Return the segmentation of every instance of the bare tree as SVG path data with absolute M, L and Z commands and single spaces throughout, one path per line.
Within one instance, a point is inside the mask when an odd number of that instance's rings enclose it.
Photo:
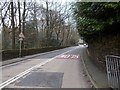
M 26 14 L 25 16 L 26 12 L 26 0 L 24 0 L 23 4 L 23 8 L 22 21 L 22 31 L 24 35 L 25 33 L 25 20 L 26 16 L 25 18 Z M 23 47 L 21 48 L 24 48 L 24 41 L 22 41 L 22 45 Z
M 49 13 L 48 6 L 48 2 L 46 0 L 46 45 L 47 47 L 50 40 L 49 33 Z
M 18 0 L 18 7 L 19 19 L 19 34 L 21 31 L 21 17 L 20 4 L 20 0 Z
M 22 24 L 23 28 L 22 29 L 24 34 L 25 26 L 25 19 L 26 7 L 26 0 L 24 0 L 23 5 L 23 9 L 22 20 L 23 20 Z
M 11 2 L 11 19 L 12 31 L 12 49 L 15 49 L 15 29 L 14 16 L 14 11 L 13 0 L 11 0 L 10 4 Z
M 63 5 L 61 2 L 50 1 L 46 0 L 41 0 L 41 2 L 43 1 L 44 3 L 43 5 L 39 4 L 36 2 L 26 2 L 26 0 L 23 1 L 17 0 L 17 2 L 3 3 L 3 6 L 4 14 L 2 16 L 2 25 L 7 28 L 4 30 L 6 31 L 11 39 L 10 44 L 12 44 L 12 48 L 15 48 L 15 44 L 18 49 L 19 43 L 18 38 L 17 38 L 19 33 L 20 33 L 22 30 L 26 37 L 24 41 L 24 45 L 21 46 L 27 45 L 25 46 L 30 45 L 27 47 L 34 47 L 45 46 L 53 45 L 55 43 L 54 45 L 62 45 L 68 45 L 72 35 L 72 25 L 71 21 L 70 17 L 71 18 L 70 14 L 71 14 L 70 10 L 68 10 L 68 4 Z M 6 6 L 6 9 L 4 9 L 5 8 Z

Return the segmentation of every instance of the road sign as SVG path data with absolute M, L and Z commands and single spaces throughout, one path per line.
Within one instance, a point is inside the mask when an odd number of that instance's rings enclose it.
M 21 38 L 25 38 L 24 34 L 22 33 L 24 32 L 21 32 L 18 37 Z
M 24 40 L 22 39 L 24 38 L 19 38 L 20 41 Z

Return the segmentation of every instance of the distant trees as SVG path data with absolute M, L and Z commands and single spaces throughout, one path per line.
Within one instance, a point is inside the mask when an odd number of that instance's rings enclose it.
M 109 27 L 116 23 L 119 23 L 120 21 L 120 3 L 118 2 L 76 2 L 73 6 L 74 16 L 75 14 L 75 19 L 77 24 L 77 28 L 79 31 L 80 35 L 82 35 L 87 42 L 92 41 L 90 40 L 95 41 L 93 40 L 99 36 L 102 36 L 102 34 L 107 34 L 115 32 L 117 33 L 119 32 L 118 30 L 114 30 L 114 28 L 112 28 L 113 30 L 112 32 L 111 29 Z
M 76 44 L 77 42 L 77 40 L 78 36 L 73 37 L 71 38 L 71 36 L 77 32 L 75 28 L 73 28 L 74 24 L 72 22 L 71 17 L 70 15 L 71 11 L 68 6 L 69 6 L 68 3 L 67 3 L 63 5 L 62 3 L 58 2 L 43 0 L 39 1 L 42 3 L 34 2 L 26 2 L 26 0 L 22 1 L 20 0 L 16 0 L 18 1 L 14 2 L 11 0 L 11 2 L 1 2 L 0 6 L 1 8 L 0 12 L 1 12 L 2 31 L 2 39 L 3 43 L 2 48 L 5 49 L 18 49 L 19 47 L 19 40 L 18 36 L 21 31 L 24 33 L 25 37 L 25 38 L 22 43 L 22 48 L 29 48 L 45 46 L 62 46 L 73 45 L 74 40 Z M 73 40 L 71 41 L 70 39 L 71 39 Z M 71 42 L 72 42 L 72 44 L 70 43 Z
M 2 34 L 2 44 L 4 45 L 3 48 L 8 48 L 8 46 L 11 46 L 10 40 L 11 36 L 11 31 L 12 33 L 11 29 L 11 27 L 10 24 L 11 26 L 10 20 L 6 22 L 6 18 L 10 19 L 10 15 L 11 17 L 10 12 L 8 15 L 8 11 L 9 13 L 10 11 L 11 4 L 8 2 L 6 2 L 2 3 L 1 1 L 0 7 L 1 7 L 0 11 L 1 19 L 0 18 L 1 22 L 1 28 L 2 32 L 1 30 Z M 10 26 L 10 30 L 9 28 Z M 9 36 L 10 38 L 8 38 Z M 3 10 L 4 10 L 4 11 L 3 12 Z

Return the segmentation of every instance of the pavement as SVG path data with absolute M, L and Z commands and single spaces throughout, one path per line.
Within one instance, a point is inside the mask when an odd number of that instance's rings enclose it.
M 108 88 L 109 87 L 108 84 L 107 77 L 107 73 L 105 71 L 101 71 L 92 61 L 91 59 L 90 61 L 89 54 L 90 56 L 88 49 L 87 51 L 87 47 L 86 50 L 85 49 L 83 53 L 82 57 L 83 55 L 82 59 L 85 71 L 86 71 L 86 73 L 90 80 L 93 85 L 94 88 Z

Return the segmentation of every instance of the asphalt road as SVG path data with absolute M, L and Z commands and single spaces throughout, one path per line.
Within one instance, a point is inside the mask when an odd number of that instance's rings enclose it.
M 25 62 L 17 63 L 2 68 L 2 82 L 0 85 L 0 87 L 15 88 L 90 88 L 90 83 L 86 77 L 83 67 L 81 59 L 83 52 L 85 48 L 84 46 L 74 46 L 76 47 L 72 47 L 63 49 L 53 52 L 38 56 L 24 61 Z

